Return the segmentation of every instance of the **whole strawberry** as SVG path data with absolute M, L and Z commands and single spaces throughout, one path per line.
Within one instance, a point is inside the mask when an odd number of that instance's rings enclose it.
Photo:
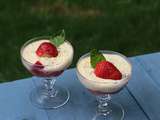
M 96 64 L 96 66 L 94 72 L 96 76 L 104 79 L 108 79 L 119 80 L 122 78 L 122 75 L 120 71 L 110 62 L 104 60 L 99 62 Z
M 43 42 L 43 44 L 42 42 L 36 51 L 36 54 L 40 57 L 56 57 L 58 54 L 57 48 L 51 43 L 49 42 Z

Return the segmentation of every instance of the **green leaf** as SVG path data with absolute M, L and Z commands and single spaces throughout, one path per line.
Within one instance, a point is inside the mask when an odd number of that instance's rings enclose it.
M 91 61 L 91 65 L 94 69 L 95 68 L 97 63 L 101 61 L 106 60 L 102 53 L 97 50 L 98 49 L 93 49 L 92 51 L 91 49 L 90 55 Z
M 64 43 L 65 39 L 65 31 L 63 30 L 59 33 L 57 34 L 59 35 L 55 35 L 51 37 L 50 41 L 57 47 Z

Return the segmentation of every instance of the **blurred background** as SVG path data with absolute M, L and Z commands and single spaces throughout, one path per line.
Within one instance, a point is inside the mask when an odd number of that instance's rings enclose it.
M 50 35 L 58 30 L 65 29 L 66 33 L 66 37 L 73 45 L 75 49 L 75 54 L 73 63 L 71 67 L 75 67 L 76 62 L 81 55 L 89 51 L 93 48 L 101 49 L 110 50 L 116 51 L 124 54 L 127 56 L 132 56 L 144 54 L 159 51 L 160 49 L 160 0 L 0 0 L 0 67 L 0 82 L 13 81 L 11 80 L 20 79 L 31 76 L 27 71 L 22 65 L 20 59 L 20 48 L 23 44 L 25 42 L 31 38 L 38 36 L 45 35 Z

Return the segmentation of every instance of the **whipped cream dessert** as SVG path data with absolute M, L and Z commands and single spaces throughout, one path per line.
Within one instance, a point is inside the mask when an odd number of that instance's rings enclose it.
M 67 68 L 71 64 L 73 57 L 73 51 L 74 53 L 72 45 L 67 41 L 64 42 L 64 43 L 57 47 L 58 55 L 55 57 L 41 57 L 36 54 L 36 51 L 41 44 L 45 42 L 49 42 L 50 44 L 50 41 L 45 39 L 42 40 L 38 40 L 31 43 L 24 47 L 21 54 L 22 54 L 22 59 L 23 57 L 22 61 L 23 63 L 28 69 L 32 69 L 31 65 L 32 64 L 34 64 L 38 61 L 44 66 L 43 71 L 51 72 L 54 71 L 61 71 Z M 27 62 L 32 63 L 30 64 L 27 63 Z
M 111 93 L 116 92 L 121 89 L 124 85 L 126 85 L 129 79 L 130 79 L 131 73 L 131 66 L 129 62 L 121 56 L 117 54 L 104 54 L 103 52 L 103 56 L 107 59 L 106 60 L 112 63 L 122 74 L 122 78 L 120 80 L 106 79 L 101 78 L 96 76 L 94 72 L 94 68 L 92 68 L 90 61 L 91 61 L 90 56 L 82 57 L 79 61 L 77 65 L 77 73 L 78 77 L 82 83 L 83 85 L 84 83 L 85 87 L 92 91 L 95 91 L 105 93 Z

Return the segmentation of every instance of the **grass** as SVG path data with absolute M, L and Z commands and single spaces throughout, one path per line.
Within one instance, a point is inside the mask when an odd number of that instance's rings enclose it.
M 74 46 L 75 50 L 75 54 L 73 63 L 71 67 L 75 67 L 76 62 L 81 55 L 87 52 L 92 48 L 112 50 L 123 53 L 128 56 L 132 56 L 142 54 L 149 53 L 160 50 L 160 15 L 159 17 L 160 9 L 160 1 L 158 0 L 92 0 L 83 1 L 81 0 L 37 0 L 39 1 L 31 0 L 0 0 L 0 43 L 1 41 L 0 50 L 0 82 L 4 82 L 31 76 L 25 69 L 21 64 L 19 51 L 22 44 L 32 37 L 43 35 L 49 35 L 60 29 L 64 28 L 65 29 L 68 40 L 71 41 Z

